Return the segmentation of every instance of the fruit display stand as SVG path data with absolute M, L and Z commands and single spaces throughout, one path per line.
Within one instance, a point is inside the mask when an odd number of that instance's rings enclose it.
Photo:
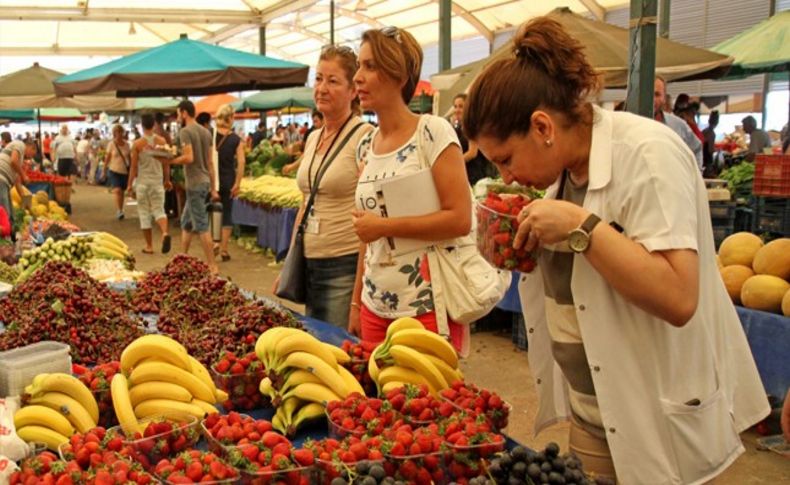
M 278 261 L 284 259 L 290 246 L 291 237 L 298 210 L 294 208 L 282 208 L 257 204 L 241 199 L 234 199 L 232 210 L 232 220 L 235 225 L 251 226 L 256 228 L 256 236 L 259 246 L 273 251 Z

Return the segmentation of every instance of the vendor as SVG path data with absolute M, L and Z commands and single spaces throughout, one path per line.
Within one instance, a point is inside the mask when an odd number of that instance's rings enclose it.
M 499 169 L 505 181 L 548 190 L 545 199 L 532 202 L 519 215 L 520 224 L 513 247 L 538 251 L 538 270 L 522 277 L 520 288 L 530 350 L 528 357 L 540 398 L 536 422 L 537 432 L 561 419 L 570 419 L 570 449 L 580 457 L 586 470 L 628 484 L 702 483 L 716 477 L 745 450 L 737 434 L 764 418 L 770 411 L 745 335 L 717 269 L 706 189 L 691 151 L 669 127 L 629 113 L 605 111 L 585 101 L 598 92 L 599 78 L 585 56 L 583 46 L 550 17 L 539 17 L 523 25 L 514 37 L 515 57 L 492 63 L 472 85 L 464 117 L 464 131 Z
M 3 147 L 2 151 L 0 151 L 0 207 L 4 208 L 13 226 L 13 208 L 11 200 L 11 188 L 16 186 L 17 192 L 21 196 L 24 192 L 22 185 L 28 182 L 27 178 L 24 172 L 23 163 L 25 159 L 33 157 L 37 151 L 35 139 L 29 138 L 23 142 L 18 140 L 12 141 Z
M 749 135 L 749 144 L 746 159 L 754 162 L 756 155 L 761 155 L 765 149 L 771 147 L 771 141 L 767 132 L 761 129 L 757 128 L 757 123 L 755 118 L 750 115 L 742 119 L 743 130 Z

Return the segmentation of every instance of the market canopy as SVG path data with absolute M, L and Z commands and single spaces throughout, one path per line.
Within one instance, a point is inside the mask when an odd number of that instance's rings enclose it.
M 782 11 L 747 30 L 716 45 L 711 49 L 721 54 L 730 56 L 735 59 L 731 69 L 727 74 L 728 78 L 746 77 L 755 74 L 785 72 L 790 71 L 790 11 Z
M 56 96 L 53 84 L 54 80 L 64 75 L 60 72 L 40 66 L 37 62 L 31 67 L 14 72 L 0 78 L 0 109 L 12 110 L 17 109 L 46 108 L 70 108 L 85 109 L 94 108 L 99 111 L 121 108 L 126 102 L 111 95 L 100 95 L 72 97 L 60 97 Z
M 296 88 L 291 88 L 265 91 L 243 98 L 232 105 L 238 110 L 243 110 L 264 111 L 282 108 L 292 108 L 296 107 L 309 109 L 313 109 L 315 105 L 313 97 L 313 88 L 307 87 L 300 87 Z
M 199 95 L 235 91 L 305 85 L 309 69 L 306 65 L 253 54 L 189 39 L 182 35 L 180 39 L 59 78 L 55 83 L 55 91 L 62 96 L 113 91 L 120 97 L 191 95 Z
M 628 71 L 628 62 L 629 30 L 599 21 L 589 19 L 566 8 L 558 8 L 550 14 L 564 26 L 574 38 L 578 39 L 585 47 L 585 53 L 590 63 L 602 76 L 604 86 L 610 88 L 623 87 L 627 85 Z M 662 38 L 658 38 L 656 52 L 656 72 L 670 81 L 717 78 L 725 74 L 733 60 L 729 56 L 675 42 Z M 445 113 L 452 104 L 452 98 L 459 93 L 466 92 L 479 73 L 491 62 L 514 55 L 512 45 L 509 41 L 487 58 L 439 73 L 431 77 L 432 85 L 440 91 L 440 100 L 439 113 Z

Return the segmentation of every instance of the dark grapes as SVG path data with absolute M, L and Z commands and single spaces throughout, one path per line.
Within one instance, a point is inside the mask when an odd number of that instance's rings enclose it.
M 478 477 L 470 481 L 470 485 L 523 485 L 529 483 L 535 484 L 568 485 L 586 485 L 594 483 L 586 478 L 581 468 L 581 464 L 578 458 L 572 453 L 561 455 L 559 447 L 556 443 L 549 443 L 544 450 L 535 452 L 519 445 L 508 452 L 502 453 L 491 461 L 487 470 L 487 476 Z

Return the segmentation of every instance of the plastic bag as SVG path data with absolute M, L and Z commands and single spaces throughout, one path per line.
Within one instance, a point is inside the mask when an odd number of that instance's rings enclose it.
M 19 469 L 15 462 L 5 456 L 0 455 L 0 483 L 6 484 L 10 483 L 10 479 L 12 474 Z
M 19 407 L 19 403 L 18 398 L 7 398 L 5 399 L 0 399 L 0 455 L 9 459 L 15 462 L 23 459 L 28 455 L 29 447 L 16 433 L 13 416 Z M 0 478 L 2 478 L 4 472 L 0 469 Z M 6 481 L 0 480 L 0 483 L 9 483 Z

